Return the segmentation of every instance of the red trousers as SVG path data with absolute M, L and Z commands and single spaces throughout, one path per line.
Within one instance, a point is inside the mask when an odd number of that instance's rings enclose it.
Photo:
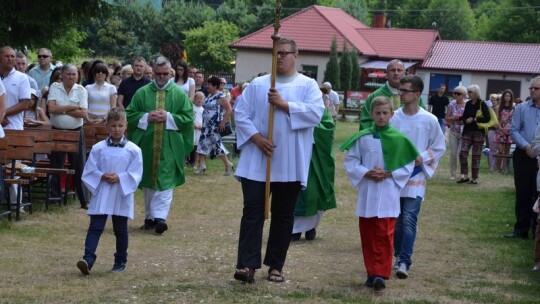
M 394 231 L 396 218 L 367 218 L 359 217 L 359 226 L 364 264 L 367 271 L 368 277 L 376 276 L 380 276 L 386 279 L 390 279 L 392 268 Z

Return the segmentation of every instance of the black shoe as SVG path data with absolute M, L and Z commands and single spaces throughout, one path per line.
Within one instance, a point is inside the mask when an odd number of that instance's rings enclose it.
M 81 203 L 80 206 L 81 209 L 88 210 L 88 203 Z
M 145 224 L 140 227 L 141 230 L 151 230 L 155 228 L 156 224 L 154 220 L 150 219 L 145 219 L 144 223 Z
M 115 263 L 110 271 L 116 273 L 121 273 L 125 271 L 126 270 L 126 266 L 125 263 Z
M 375 291 L 382 291 L 386 286 L 385 280 L 383 278 L 379 276 L 375 276 L 373 280 L 373 287 Z
M 163 219 L 155 219 L 156 224 L 155 225 L 155 233 L 157 234 L 161 234 L 167 230 L 168 230 L 168 226 L 165 220 Z
M 469 178 L 462 178 L 456 182 L 459 184 L 466 183 L 468 183 L 470 181 Z
M 517 233 L 514 231 L 509 234 L 505 235 L 503 235 L 507 238 L 513 238 L 528 239 L 528 235 L 521 235 Z
M 91 267 L 86 260 L 82 259 L 78 261 L 76 265 L 77 265 L 78 269 L 85 275 L 89 275 L 90 273 Z
M 299 241 L 301 237 L 301 233 L 293 233 L 292 236 L 291 241 Z
M 316 237 L 316 229 L 314 228 L 310 230 L 306 232 L 305 231 L 305 236 L 306 240 L 309 240 L 310 241 L 315 239 Z
M 369 288 L 373 288 L 374 277 L 368 277 L 364 284 L 365 287 Z

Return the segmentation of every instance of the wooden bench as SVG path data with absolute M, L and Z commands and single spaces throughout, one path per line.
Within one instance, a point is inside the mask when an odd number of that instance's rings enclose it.
M 104 124 L 85 124 L 84 126 L 83 124 L 83 129 L 84 133 L 87 153 L 90 151 L 93 145 L 105 139 L 109 136 L 109 132 L 107 126 Z
M 34 147 L 35 139 L 33 136 L 25 135 L 14 135 L 12 134 L 0 139 L 0 160 L 7 166 L 9 163 L 9 178 L 4 178 L 6 187 L 16 186 L 17 190 L 16 204 L 15 208 L 16 220 L 20 220 L 20 211 L 21 207 L 29 206 L 29 212 L 32 213 L 32 208 L 31 185 L 30 180 L 40 177 L 40 174 L 28 173 L 24 173 L 17 171 L 16 164 L 18 160 L 32 160 L 34 156 Z M 26 200 L 23 201 L 23 185 L 26 189 Z M 10 211 L 12 208 L 10 200 L 7 200 L 7 205 Z M 7 177 L 8 171 L 3 172 L 4 177 Z M 5 193 L 9 193 L 9 189 L 5 189 Z
M 32 136 L 35 138 L 34 149 L 34 158 L 25 163 L 35 167 L 35 173 L 40 173 L 46 175 L 38 181 L 42 182 L 45 194 L 43 198 L 47 210 L 51 202 L 58 202 L 59 206 L 67 204 L 67 196 L 75 193 L 70 191 L 68 180 L 75 174 L 75 170 L 67 168 L 52 168 L 49 160 L 36 160 L 36 155 L 41 154 L 45 154 L 49 155 L 53 152 L 58 152 L 77 153 L 79 149 L 79 141 L 80 135 L 79 131 L 75 131 L 51 129 L 32 128 L 23 130 L 6 130 L 6 137 L 17 136 Z M 58 179 L 62 177 L 66 177 L 66 186 L 63 195 L 54 196 L 52 179 Z M 58 189 L 55 189 L 57 193 L 61 193 L 60 187 L 58 183 Z

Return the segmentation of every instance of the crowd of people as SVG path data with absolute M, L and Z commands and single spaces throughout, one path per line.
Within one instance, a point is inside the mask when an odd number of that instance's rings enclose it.
M 75 153 L 51 153 L 51 166 L 62 168 L 68 159 L 75 172 L 75 187 L 81 208 L 86 209 L 90 218 L 83 258 L 77 262 L 78 269 L 87 276 L 97 260 L 96 249 L 108 215 L 111 215 L 117 243 L 113 272 L 124 272 L 127 261 L 127 220 L 133 218 L 134 193 L 138 187 L 143 190 L 145 217 L 141 228 L 160 235 L 169 229 L 167 218 L 173 202 L 173 189 L 185 183 L 185 170 L 191 164 L 196 174 L 205 174 L 207 158 L 215 155 L 223 161 L 225 176 L 233 175 L 241 182 L 243 206 L 239 230 L 238 253 L 234 279 L 248 283 L 255 282 L 255 272 L 265 264 L 269 268 L 265 279 L 277 283 L 285 281 L 283 269 L 291 241 L 299 240 L 304 232 L 306 240 L 313 240 L 324 211 L 336 207 L 334 184 L 335 161 L 332 147 L 339 108 L 339 97 L 328 81 L 319 86 L 315 80 L 296 71 L 298 50 L 294 40 L 281 38 L 278 43 L 276 74 L 261 74 L 250 82 L 240 83 L 229 92 L 224 78 L 212 76 L 205 80 L 204 74 L 183 61 L 173 62 L 162 56 L 149 63 L 143 57 L 136 57 L 127 66 L 115 61 L 107 64 L 100 60 L 85 63 L 80 67 L 70 64 L 52 63 L 53 53 L 44 47 L 38 50 L 38 64 L 28 66 L 25 55 L 8 46 L 0 47 L 0 116 L 3 129 L 20 129 L 38 126 L 80 131 L 79 151 Z M 393 271 L 398 279 L 408 279 L 411 270 L 419 217 L 429 179 L 435 174 L 439 161 L 446 152 L 445 134 L 447 127 L 450 153 L 450 178 L 461 184 L 478 184 L 481 154 L 486 145 L 490 169 L 505 172 L 512 157 L 516 190 L 516 225 L 507 237 L 524 238 L 538 236 L 534 270 L 540 270 L 540 235 L 533 206 L 538 196 L 537 180 L 540 133 L 537 129 L 540 115 L 540 76 L 531 80 L 530 99 L 518 105 L 511 90 L 505 90 L 483 101 L 479 85 L 457 86 L 452 91 L 452 101 L 446 94 L 446 85 L 442 84 L 426 104 L 421 97 L 424 87 L 423 79 L 406 73 L 404 63 L 396 59 L 387 65 L 387 83 L 367 97 L 360 115 L 359 131 L 339 146 L 341 150 L 347 150 L 344 166 L 351 183 L 358 191 L 356 214 L 367 277 L 364 285 L 377 291 L 384 289 Z M 83 124 L 105 124 L 111 135 L 86 154 Z M 221 139 L 232 122 L 235 127 L 236 147 L 241 153 L 236 170 Z M 262 253 L 267 178 L 270 184 L 270 228 L 264 259 Z M 275 108 L 273 131 L 268 124 L 269 107 Z M 468 155 L 471 150 L 471 174 L 469 179 Z M 53 189 L 61 189 L 55 179 Z

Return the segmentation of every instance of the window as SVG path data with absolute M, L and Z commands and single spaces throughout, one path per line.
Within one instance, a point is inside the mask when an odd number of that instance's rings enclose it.
M 318 79 L 318 66 L 304 65 L 302 65 L 302 73 L 316 80 Z
M 461 81 L 461 75 L 443 74 L 431 74 L 430 77 L 429 91 L 428 93 L 429 95 L 436 94 L 438 91 L 440 83 L 441 84 L 445 84 L 446 86 L 446 94 L 448 94 L 453 91 L 453 89 L 459 85 Z

